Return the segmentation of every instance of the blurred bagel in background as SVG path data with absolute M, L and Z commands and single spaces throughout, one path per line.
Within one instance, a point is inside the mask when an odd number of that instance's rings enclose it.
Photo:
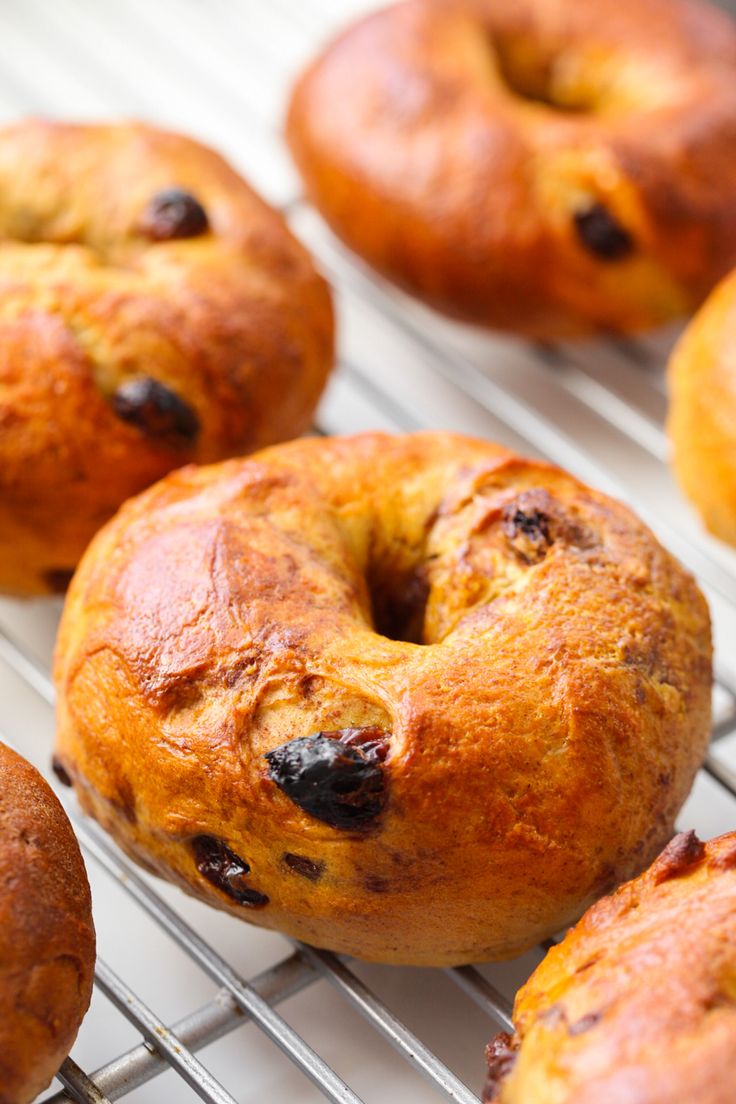
M 284 223 L 217 154 L 191 139 L 139 124 L 77 125 L 31 120 L 0 129 L 0 591 L 28 594 L 62 590 L 91 536 L 125 499 L 186 461 L 212 461 L 297 435 L 307 428 L 332 363 L 333 323 L 329 289 Z
M 681 486 L 700 514 L 707 528 L 715 535 L 736 546 L 736 271 L 721 282 L 688 326 L 673 352 L 668 369 L 670 400 L 668 423 L 675 472 Z
M 467 321 L 544 338 L 608 331 L 641 331 L 692 310 L 736 260 L 736 25 L 726 14 L 700 0 L 409 0 L 364 17 L 329 44 L 295 85 L 288 116 L 287 136 L 308 194 L 337 235 L 380 273 L 441 311 Z

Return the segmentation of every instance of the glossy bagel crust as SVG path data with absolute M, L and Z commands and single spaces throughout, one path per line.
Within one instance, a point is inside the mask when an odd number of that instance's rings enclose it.
M 95 938 L 88 881 L 78 845 L 63 809 L 47 784 L 31 765 L 0 742 L 0 1104 L 28 1104 L 49 1083 L 70 1050 L 90 1001 L 95 957 Z
M 519 0 L 409 0 L 363 18 L 330 44 L 297 82 L 288 114 L 287 137 L 311 198 L 339 237 L 381 273 L 442 311 L 469 321 L 545 338 L 605 330 L 631 332 L 653 326 L 693 308 L 736 261 L 736 26 L 727 15 L 698 0 Z
M 499 1037 L 489 1046 L 490 1072 L 485 1101 L 509 1104 L 732 1104 L 736 1079 L 736 831 L 702 844 L 692 832 L 678 835 L 647 872 L 592 907 L 559 946 L 553 948 L 517 996 L 514 1012 L 515 1037 Z
M 668 426 L 673 452 L 673 462 L 678 481 L 699 512 L 708 529 L 722 539 L 736 546 L 736 272 L 721 282 L 689 325 L 673 352 L 668 370 L 670 397 Z
M 328 288 L 284 223 L 216 153 L 185 137 L 134 124 L 81 126 L 30 120 L 0 130 L 0 590 L 29 594 L 62 589 L 91 536 L 125 499 L 187 461 L 207 462 L 248 451 L 302 432 L 308 425 L 332 360 L 332 313 Z
M 485 442 L 439 432 L 396 437 L 377 435 L 291 442 L 242 461 L 180 470 L 129 503 L 94 540 L 70 588 L 57 647 L 58 753 L 85 806 L 134 857 L 191 893 L 254 922 L 360 958 L 440 965 L 513 955 L 573 919 L 600 893 L 644 866 L 665 842 L 704 752 L 708 735 L 711 670 L 709 614 L 696 585 L 627 509 L 553 468 Z

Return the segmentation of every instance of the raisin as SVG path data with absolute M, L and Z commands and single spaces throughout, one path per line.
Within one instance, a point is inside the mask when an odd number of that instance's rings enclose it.
M 483 1093 L 484 1104 L 490 1104 L 496 1097 L 501 1084 L 511 1071 L 516 1060 L 517 1052 L 513 1044 L 513 1037 L 508 1032 L 500 1032 L 486 1047 L 486 1057 L 488 1064 L 488 1071 Z
M 536 510 L 526 513 L 517 508 L 509 513 L 506 519 L 505 529 L 512 537 L 522 534 L 535 543 L 549 542 L 549 535 L 548 520 L 545 515 Z
M 155 194 L 144 211 L 139 222 L 139 229 L 147 237 L 156 241 L 161 241 L 199 236 L 207 232 L 209 228 L 209 221 L 205 210 L 195 197 L 181 188 L 171 187 Z
M 325 868 L 325 863 L 321 861 L 314 861 L 304 856 L 286 852 L 283 856 L 284 863 L 295 873 L 312 881 L 318 881 L 324 872 Z
M 542 510 L 539 505 L 541 497 L 549 498 L 544 493 L 532 490 L 521 494 L 515 500 L 504 507 L 502 525 L 503 531 L 509 542 L 520 557 L 527 563 L 534 563 L 543 559 L 552 541 L 549 513 Z
M 611 261 L 619 260 L 632 252 L 634 245 L 633 239 L 626 229 L 620 225 L 605 207 L 597 202 L 586 209 L 575 213 L 573 217 L 575 229 L 581 242 L 588 250 L 604 260 Z
M 351 728 L 332 732 L 320 732 L 308 737 L 296 738 L 266 754 L 270 777 L 293 802 L 308 814 L 338 829 L 365 829 L 379 815 L 386 801 L 385 781 L 381 763 L 387 754 L 387 736 L 382 730 L 372 726 L 362 729 Z
M 167 445 L 178 448 L 189 446 L 195 441 L 201 427 L 196 412 L 167 386 L 150 377 L 134 377 L 122 383 L 112 397 L 113 408 L 118 417 L 137 428 L 147 436 Z
M 207 835 L 201 835 L 193 838 L 192 845 L 197 869 L 202 876 L 238 903 L 250 907 L 261 907 L 269 903 L 269 897 L 247 885 L 246 877 L 250 872 L 250 865 L 236 854 L 219 838 Z
M 71 777 L 66 769 L 58 758 L 54 756 L 52 760 L 52 770 L 61 784 L 68 787 L 72 787 L 72 781 Z
M 351 727 L 338 730 L 324 731 L 320 734 L 332 740 L 337 740 L 348 746 L 359 746 L 364 754 L 383 762 L 388 754 L 388 744 L 387 733 L 382 729 L 376 726 L 364 726 L 360 727 Z

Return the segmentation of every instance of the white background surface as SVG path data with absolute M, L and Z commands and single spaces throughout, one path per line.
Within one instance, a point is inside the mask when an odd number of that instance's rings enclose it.
M 204 4 L 192 1 L 5 0 L 0 8 L 0 118 L 35 113 L 82 119 L 138 117 L 183 130 L 216 146 L 274 203 L 288 207 L 295 230 L 317 251 L 339 288 L 341 366 L 319 411 L 319 426 L 331 432 L 376 428 L 444 427 L 468 431 L 553 457 L 604 489 L 613 489 L 642 509 L 663 538 L 704 578 L 716 621 L 721 665 L 733 674 L 736 631 L 736 556 L 702 534 L 696 519 L 677 493 L 665 464 L 663 362 L 675 333 L 658 334 L 636 343 L 566 346 L 544 352 L 503 337 L 484 336 L 431 317 L 428 312 L 372 282 L 333 242 L 318 220 L 300 201 L 298 183 L 278 135 L 289 79 L 324 37 L 357 10 L 374 6 L 354 0 L 218 0 Z M 100 953 L 164 1020 L 174 1020 L 208 1000 L 216 988 L 109 879 L 90 863 Z M 367 1102 L 417 1104 L 442 1099 L 322 980 L 279 1009 Z M 477 1092 L 483 1079 L 483 1047 L 497 1027 L 440 971 L 357 966 L 356 970 L 416 1032 Z M 240 1102 L 307 1103 L 323 1098 L 253 1026 L 245 1026 L 202 1053 L 207 1065 Z M 160 883 L 157 887 L 246 977 L 288 954 L 288 942 L 213 912 Z M 52 739 L 53 711 L 3 660 L 0 646 L 0 728 L 36 765 L 47 767 Z M 72 1055 L 88 1073 L 138 1041 L 134 1029 L 97 993 Z M 0 625 L 47 665 L 60 604 L 54 600 L 25 603 L 0 600 Z M 736 803 L 711 779 L 701 776 L 679 822 L 707 836 L 736 826 Z M 170 1072 L 126 1098 L 138 1104 L 177 1104 L 198 1098 Z M 540 956 L 536 952 L 515 963 L 482 969 L 509 995 Z M 736 767 L 736 742 L 727 736 L 717 751 Z M 731 702 L 722 695 L 718 713 L 730 710 Z

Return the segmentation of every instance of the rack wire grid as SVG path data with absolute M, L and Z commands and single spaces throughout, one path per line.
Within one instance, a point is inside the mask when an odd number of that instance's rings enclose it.
M 675 489 L 666 464 L 664 366 L 676 329 L 635 340 L 533 345 L 447 323 L 372 276 L 340 247 L 305 203 L 279 136 L 285 96 L 294 73 L 334 28 L 373 5 L 361 0 L 159 0 L 62 0 L 5 0 L 0 8 L 0 118 L 7 120 L 29 113 L 81 119 L 139 117 L 190 133 L 219 148 L 286 215 L 335 285 L 340 324 L 339 365 L 319 410 L 318 432 L 444 428 L 477 434 L 556 461 L 587 481 L 630 502 L 698 577 L 712 605 L 718 649 L 713 745 L 679 822 L 706 837 L 736 827 L 736 555 L 707 536 Z M 99 942 L 95 997 L 74 1050 L 43 1100 L 170 1102 L 316 1101 L 420 1104 L 442 1099 L 475 1104 L 483 1075 L 483 1046 L 491 1034 L 509 1025 L 513 992 L 544 954 L 542 947 L 511 963 L 445 970 L 387 968 L 348 961 L 223 916 L 135 870 L 93 823 L 82 820 L 63 793 L 90 870 Z M 59 601 L 0 601 L 0 694 L 2 734 L 47 774 L 53 726 L 53 690 L 48 673 Z

